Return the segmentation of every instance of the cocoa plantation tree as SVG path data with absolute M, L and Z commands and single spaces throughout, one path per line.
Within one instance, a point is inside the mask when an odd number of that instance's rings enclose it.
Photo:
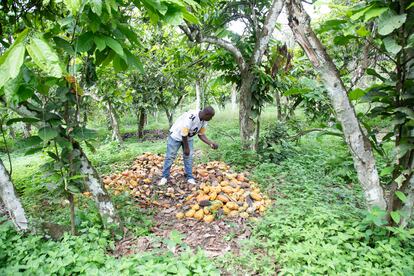
M 258 81 L 258 70 L 276 25 L 276 21 L 283 7 L 283 0 L 275 0 L 271 1 L 251 1 L 247 3 L 238 1 L 209 1 L 203 10 L 202 21 L 200 25 L 191 24 L 188 20 L 186 25 L 180 25 L 180 27 L 187 36 L 191 42 L 200 43 L 212 44 L 229 52 L 237 66 L 237 73 L 240 79 L 239 92 L 239 111 L 240 133 L 242 142 L 244 147 L 254 149 L 257 147 L 256 137 L 257 135 L 256 125 L 258 116 L 255 117 L 252 111 L 254 109 L 253 100 Z M 246 26 L 245 35 L 239 36 L 233 34 L 227 30 L 229 23 L 237 19 L 245 21 Z
M 365 90 L 357 89 L 351 91 L 346 87 L 334 62 L 311 27 L 310 20 L 300 1 L 290 0 L 286 3 L 289 16 L 289 24 L 296 39 L 323 80 L 338 120 L 341 124 L 345 140 L 350 150 L 360 183 L 364 191 L 369 209 L 379 208 L 384 211 L 389 224 L 407 225 L 413 213 L 413 139 L 412 135 L 413 125 L 412 101 L 413 63 L 412 57 L 413 51 L 412 35 L 413 31 L 413 11 L 408 2 L 402 1 L 393 3 L 378 1 L 354 8 L 347 20 L 340 23 L 355 31 L 351 36 L 355 39 L 365 39 L 368 35 L 373 37 L 368 42 L 371 47 L 378 51 L 380 62 L 365 70 L 366 74 L 374 76 L 379 82 Z M 391 175 L 389 183 L 381 183 L 371 144 L 378 150 L 378 144 L 374 135 L 369 136 L 375 140 L 370 142 L 368 135 L 372 134 L 369 128 L 365 129 L 357 116 L 350 99 L 360 99 L 376 104 L 370 112 L 371 116 L 393 117 L 393 128 L 389 129 L 389 133 L 383 138 L 383 142 L 389 141 L 391 137 L 395 138 L 395 153 L 388 167 L 381 172 L 382 176 Z M 373 31 L 368 27 L 375 25 Z M 366 32 L 361 32 L 362 26 Z M 351 81 L 349 87 L 354 85 Z
M 148 13 L 153 20 L 161 18 L 166 14 L 162 10 L 172 8 L 167 17 L 194 19 L 187 9 L 187 5 L 180 2 L 124 1 L 109 0 L 101 1 L 82 1 L 68 0 L 63 2 L 59 1 L 28 2 L 24 1 L 2 1 L 3 8 L 14 15 L 6 18 L 2 25 L 14 26 L 8 29 L 9 42 L 2 42 L 5 51 L 0 58 L 0 95 L 4 103 L 21 116 L 26 121 L 30 120 L 38 129 L 38 136 L 32 136 L 33 146 L 30 152 L 44 150 L 56 164 L 50 167 L 58 180 L 57 185 L 63 187 L 71 204 L 71 212 L 72 226 L 74 222 L 74 195 L 85 188 L 90 191 L 98 207 L 104 225 L 109 226 L 114 225 L 115 229 L 121 229 L 121 221 L 99 176 L 83 150 L 81 145 L 89 145 L 93 132 L 80 125 L 79 116 L 81 100 L 83 93 L 80 83 L 82 79 L 79 70 L 83 57 L 93 56 L 94 66 L 112 65 L 116 71 L 121 71 L 130 68 L 139 68 L 139 62 L 129 49 L 137 40 L 135 33 L 129 28 L 127 13 L 137 7 Z

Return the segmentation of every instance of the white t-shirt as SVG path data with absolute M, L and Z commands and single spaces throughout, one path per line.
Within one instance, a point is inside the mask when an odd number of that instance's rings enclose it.
M 182 141 L 182 136 L 188 136 L 188 140 L 191 140 L 198 133 L 202 134 L 206 131 L 207 122 L 200 120 L 199 115 L 199 111 L 193 110 L 194 111 L 189 111 L 185 113 L 178 118 L 170 129 L 170 134 L 173 139 L 177 141 Z

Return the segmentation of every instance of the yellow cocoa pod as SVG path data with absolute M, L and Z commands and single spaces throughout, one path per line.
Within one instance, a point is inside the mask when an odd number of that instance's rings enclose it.
M 234 210 L 230 211 L 230 213 L 228 215 L 228 217 L 237 217 L 239 215 L 238 211 Z
M 222 188 L 222 191 L 228 194 L 232 193 L 234 191 L 232 187 L 228 186 L 226 186 Z
M 250 216 L 249 215 L 247 212 L 241 212 L 239 216 L 246 219 Z
M 207 195 L 203 195 L 205 194 L 197 196 L 196 200 L 199 202 L 206 200 L 209 200 L 209 196 Z
M 226 207 L 232 210 L 238 210 L 239 207 L 236 203 L 232 202 L 227 202 L 226 206 L 228 206 Z
M 179 219 L 180 219 L 184 218 L 185 214 L 181 212 L 180 212 L 176 214 L 176 218 Z
M 193 217 L 198 220 L 199 220 L 203 219 L 204 215 L 204 213 L 202 209 L 201 209 L 196 212 L 195 213 Z
M 214 187 L 214 190 L 217 194 L 221 192 L 222 191 L 221 186 L 216 186 L 218 187 Z
M 223 206 L 223 203 L 220 201 L 216 201 L 210 206 L 210 210 L 215 211 L 219 209 Z
M 226 213 L 226 215 L 230 213 L 231 211 L 227 206 L 223 206 L 223 211 L 225 215 Z
M 215 200 L 217 197 L 217 193 L 215 192 L 211 192 L 213 193 L 210 193 L 209 199 L 211 200 Z
M 271 204 L 271 200 L 270 199 L 266 199 L 265 202 L 266 205 L 270 205 Z
M 262 205 L 262 206 L 259 207 L 259 211 L 262 212 L 264 212 L 266 209 L 266 207 Z
M 218 195 L 217 198 L 217 200 L 220 200 L 222 202 L 227 203 L 229 200 L 227 196 L 223 195 Z
M 203 221 L 209 223 L 212 222 L 214 220 L 214 216 L 212 215 L 206 215 L 208 216 L 204 216 L 203 220 L 205 220 Z
M 209 186 L 205 186 L 203 189 L 204 193 L 206 193 L 206 194 L 210 192 L 210 187 Z
M 222 187 L 230 185 L 229 184 L 229 182 L 227 181 L 221 181 L 220 184 Z
M 209 208 L 205 207 L 204 209 L 203 207 L 203 211 L 205 215 L 208 215 L 210 212 Z
M 185 213 L 185 217 L 190 218 L 194 216 L 195 212 L 195 210 L 191 209 Z
M 262 196 L 259 194 L 255 192 L 252 192 L 250 195 L 253 199 L 257 201 L 261 201 L 262 200 Z
M 194 204 L 191 208 L 191 209 L 196 210 L 196 211 L 200 209 L 200 206 L 198 204 Z

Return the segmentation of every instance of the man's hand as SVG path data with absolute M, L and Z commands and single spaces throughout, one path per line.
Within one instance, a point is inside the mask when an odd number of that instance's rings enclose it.
M 216 150 L 217 148 L 218 150 L 219 145 L 215 143 L 211 142 L 213 143 L 210 143 L 210 146 L 211 148 Z
M 185 156 L 189 156 L 190 154 L 190 149 L 187 147 L 183 149 L 185 150 L 183 151 Z

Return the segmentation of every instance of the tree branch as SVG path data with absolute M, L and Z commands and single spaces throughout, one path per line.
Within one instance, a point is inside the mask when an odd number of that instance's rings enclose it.
M 256 41 L 255 47 L 250 63 L 251 65 L 255 65 L 261 62 L 262 57 L 266 49 L 271 36 L 275 28 L 277 19 L 282 9 L 284 4 L 284 0 L 273 0 L 271 6 L 267 15 L 261 32 Z

